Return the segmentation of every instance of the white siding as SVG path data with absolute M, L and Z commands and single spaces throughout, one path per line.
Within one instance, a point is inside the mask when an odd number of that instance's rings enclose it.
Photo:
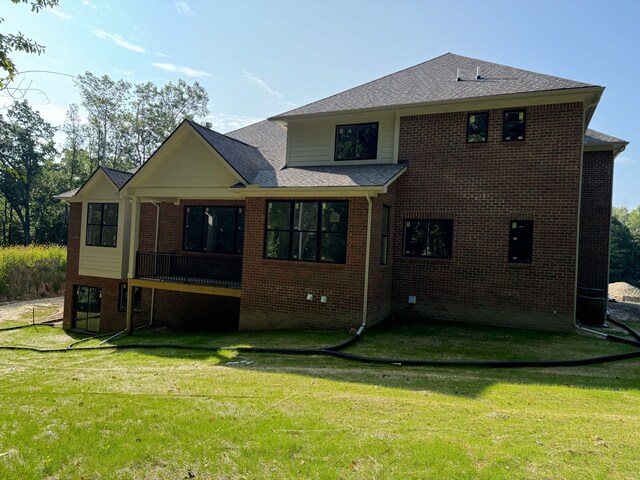
M 290 121 L 287 128 L 287 164 L 292 166 L 368 164 L 375 163 L 394 163 L 394 147 L 395 113 L 391 112 L 343 115 L 328 118 Z M 378 154 L 376 160 L 358 161 L 334 161 L 334 155 L 336 126 L 355 123 L 366 123 L 369 122 L 379 122 L 378 139 Z
M 149 175 L 145 175 L 144 182 L 140 186 L 147 188 L 184 188 L 187 195 L 190 188 L 231 187 L 239 181 L 226 164 L 199 139 L 193 135 L 171 151 L 164 154 L 162 159 L 154 159 L 156 168 Z

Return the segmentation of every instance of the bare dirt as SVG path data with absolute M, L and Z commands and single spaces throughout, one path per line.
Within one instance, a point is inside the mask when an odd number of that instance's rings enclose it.
M 53 320 L 62 317 L 63 313 L 63 305 L 64 297 L 52 297 L 47 299 L 30 300 L 15 302 L 11 302 L 0 304 L 0 322 L 11 320 L 15 321 L 23 319 L 28 320 L 30 319 L 29 315 L 35 311 L 37 321 Z M 40 317 L 43 311 L 51 311 L 44 318 Z

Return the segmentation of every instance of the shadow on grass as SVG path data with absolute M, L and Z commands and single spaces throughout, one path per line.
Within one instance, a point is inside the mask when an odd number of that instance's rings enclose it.
M 279 373 L 337 381 L 362 383 L 383 387 L 433 391 L 448 395 L 476 397 L 496 383 L 540 384 L 592 389 L 637 390 L 640 383 L 640 359 L 581 367 L 498 369 L 474 367 L 420 367 L 368 364 L 320 355 L 295 355 L 249 352 L 238 352 L 228 356 L 213 352 L 168 348 L 134 349 L 138 354 L 174 358 L 217 358 L 223 366 L 266 373 Z M 577 359 L 632 352 L 635 348 L 571 333 L 554 333 L 457 324 L 418 323 L 407 325 L 380 325 L 367 330 L 359 342 L 343 351 L 359 355 L 399 359 L 484 361 L 547 360 Z M 338 344 L 351 338 L 343 332 L 291 331 L 251 332 L 192 334 L 176 333 L 140 333 L 115 341 L 117 345 L 148 344 L 174 344 L 211 347 L 235 347 L 239 346 L 316 349 Z M 120 353 L 132 350 L 116 350 Z

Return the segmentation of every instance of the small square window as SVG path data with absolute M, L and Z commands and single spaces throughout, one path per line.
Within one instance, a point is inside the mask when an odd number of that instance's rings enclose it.
M 335 154 L 334 159 L 338 161 L 347 160 L 369 160 L 377 158 L 378 135 L 378 122 L 370 123 L 346 125 L 340 125 L 336 126 Z
M 471 113 L 468 115 L 467 130 L 467 143 L 483 143 L 487 142 L 488 134 L 488 112 L 482 113 Z
M 509 263 L 532 263 L 533 234 L 533 221 L 529 220 L 510 220 L 509 245 Z
M 526 117 L 525 110 L 504 111 L 503 136 L 503 141 L 513 141 L 524 140 L 525 136 Z

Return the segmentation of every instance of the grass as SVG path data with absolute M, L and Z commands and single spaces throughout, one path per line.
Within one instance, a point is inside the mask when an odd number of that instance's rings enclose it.
M 66 248 L 58 245 L 32 245 L 28 246 L 16 246 L 0 248 L 0 299 L 9 300 L 13 299 L 42 297 L 61 293 L 64 286 L 66 263 Z
M 93 351 L 46 354 L 0 350 L 0 478 L 229 478 L 354 478 L 475 478 L 638 478 L 640 440 L 640 359 L 581 368 L 498 370 L 471 368 L 412 368 L 354 363 L 326 357 L 167 350 Z M 573 358 L 631 351 L 630 347 L 572 334 L 553 334 L 471 326 L 415 325 L 371 329 L 349 352 L 383 356 L 443 359 Z M 258 332 L 227 334 L 140 334 L 115 341 L 120 345 L 128 342 L 315 347 L 338 343 L 348 336 L 335 332 Z M 51 327 L 29 328 L 0 334 L 0 343 L 63 347 L 80 338 Z

